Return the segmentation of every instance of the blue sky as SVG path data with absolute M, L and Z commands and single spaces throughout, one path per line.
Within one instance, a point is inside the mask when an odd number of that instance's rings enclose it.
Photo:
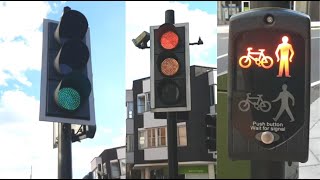
M 201 46 L 191 48 L 191 64 L 216 66 L 216 2 L 184 2 L 180 3 L 174 2 L 127 2 L 73 2 L 0 2 L 0 67 L 0 135 L 2 143 L 0 154 L 0 160 L 5 163 L 0 163 L 0 178 L 29 178 L 32 165 L 33 178 L 57 178 L 57 149 L 52 149 L 52 122 L 39 122 L 39 110 L 42 46 L 42 26 L 43 18 L 59 21 L 64 6 L 68 6 L 83 13 L 87 18 L 90 30 L 91 46 L 91 55 L 93 75 L 93 88 L 97 131 L 94 139 L 87 139 L 79 143 L 73 143 L 72 148 L 73 158 L 73 178 L 81 178 L 90 171 L 90 163 L 92 159 L 100 154 L 104 149 L 125 145 L 125 121 L 126 117 L 125 96 L 125 89 L 131 89 L 132 80 L 149 76 L 149 50 L 140 51 L 133 45 L 131 39 L 136 37 L 143 31 L 149 31 L 149 25 L 160 25 L 164 20 L 164 11 L 168 8 L 173 8 L 176 12 L 176 22 L 190 22 L 190 41 L 195 43 L 200 35 L 205 44 Z M 131 64 L 134 60 L 139 62 L 141 66 L 138 73 Z M 154 20 L 150 21 L 153 16 L 158 16 Z M 152 5 L 155 8 L 144 8 Z

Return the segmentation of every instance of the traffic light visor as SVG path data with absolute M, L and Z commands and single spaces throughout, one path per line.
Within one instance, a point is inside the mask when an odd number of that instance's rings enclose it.
M 160 43 L 161 47 L 167 50 L 172 50 L 174 49 L 178 46 L 179 42 L 179 37 L 177 33 L 174 25 L 170 24 L 164 24 L 159 27 L 159 35 Z
M 71 40 L 64 43 L 57 56 L 54 62 L 55 69 L 61 74 L 64 75 L 68 74 L 76 70 L 81 70 L 86 67 L 87 63 L 89 59 L 89 51 L 87 46 L 80 40 Z
M 57 105 L 61 108 L 68 111 L 73 111 L 77 110 L 85 99 L 90 96 L 91 90 L 91 84 L 88 78 L 80 73 L 76 72 L 68 75 L 64 78 L 61 81 L 57 87 L 54 94 L 54 98 Z
M 72 39 L 78 39 L 83 40 L 86 34 L 88 27 L 88 22 L 86 18 L 83 14 L 78 11 L 74 10 L 70 10 L 66 12 L 65 12 L 61 18 L 61 20 L 55 32 L 55 39 L 61 44 L 62 44 L 66 41 Z

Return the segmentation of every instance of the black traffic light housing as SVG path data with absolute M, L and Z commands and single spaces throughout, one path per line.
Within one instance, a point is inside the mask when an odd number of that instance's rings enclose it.
M 216 114 L 212 115 L 213 114 L 207 114 L 205 117 L 204 121 L 205 133 L 205 142 L 206 146 L 209 151 L 216 151 L 216 120 L 217 122 Z
M 189 27 L 188 23 L 174 24 L 166 23 L 159 26 L 150 26 L 150 34 L 151 66 L 151 82 L 150 80 L 151 88 L 151 112 L 167 112 L 190 111 L 191 109 L 190 85 L 189 48 Z
M 309 141 L 310 84 L 310 19 L 308 15 L 287 9 L 277 8 L 258 8 L 232 16 L 230 20 L 229 32 L 228 95 L 228 120 L 229 124 L 228 137 L 229 157 L 233 160 L 253 160 L 286 161 L 304 162 L 308 161 Z
M 43 26 L 43 53 L 41 83 L 40 120 L 45 121 L 57 122 L 74 124 L 95 125 L 94 105 L 93 101 L 92 80 L 92 71 L 90 53 L 90 39 L 88 26 L 88 22 L 85 16 L 80 12 L 66 7 L 60 22 L 45 19 Z

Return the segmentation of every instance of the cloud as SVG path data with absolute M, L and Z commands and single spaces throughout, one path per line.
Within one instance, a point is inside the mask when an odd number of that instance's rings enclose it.
M 28 96 L 24 92 L 16 90 L 12 91 L 5 91 L 0 98 L 0 130 L 1 144 L 1 149 L 0 158 L 3 163 L 0 164 L 0 172 L 1 170 L 0 178 L 29 178 L 31 170 L 31 166 L 35 165 L 35 171 L 39 168 L 41 168 L 39 175 L 45 178 L 56 178 L 56 172 L 48 172 L 48 168 L 55 165 L 54 160 L 58 159 L 54 157 L 54 152 L 52 149 L 52 132 L 52 123 L 39 122 L 39 101 L 32 97 Z M 37 167 L 36 164 L 41 164 L 42 162 L 42 166 Z
M 175 12 L 175 23 L 182 23 L 189 22 L 189 38 L 190 42 L 198 42 L 199 35 L 205 44 L 198 46 L 190 46 L 190 65 L 199 65 L 212 66 L 216 60 L 213 54 L 216 50 L 216 32 L 217 20 L 216 15 L 210 14 L 204 11 L 198 9 L 194 10 L 190 10 L 188 4 L 182 4 L 178 2 L 126 2 L 126 89 L 132 89 L 132 81 L 138 79 L 150 76 L 150 50 L 148 49 L 142 50 L 135 47 L 131 40 L 144 31 L 150 32 L 150 26 L 160 25 L 164 23 L 165 19 L 165 11 L 172 8 Z
M 23 92 L 21 91 L 15 90 L 13 91 L 5 91 L 0 98 L 0 123 L 1 125 L 6 124 L 12 124 L 16 122 L 26 122 L 30 120 L 38 119 L 36 112 L 34 113 L 29 113 L 35 111 L 35 107 L 39 107 L 39 102 L 33 97 L 28 96 Z
M 39 122 L 39 101 L 33 97 L 28 96 L 24 92 L 17 90 L 10 91 L 5 91 L 0 94 L 0 128 L 1 146 L 0 160 L 5 163 L 0 163 L 0 178 L 30 178 L 31 166 L 32 166 L 33 178 L 57 178 L 58 166 L 58 154 L 57 149 L 52 148 L 53 139 L 52 122 Z M 90 171 L 90 163 L 94 157 L 98 156 L 106 149 L 125 145 L 125 127 L 123 127 L 118 130 L 101 127 L 102 133 L 97 133 L 94 139 L 87 139 L 80 142 L 72 143 L 72 151 L 73 177 L 76 178 L 81 178 Z M 96 142 L 102 140 L 106 142 L 96 146 Z M 106 140 L 107 136 L 110 138 Z
M 41 66 L 42 33 L 40 31 L 43 20 L 51 10 L 50 5 L 46 2 L 8 2 L 0 3 L 0 22 L 1 26 L 0 31 L 0 81 L 0 86 L 8 86 L 8 80 L 15 80 L 26 86 L 31 86 L 32 84 L 27 78 L 25 74 L 27 70 L 40 70 Z

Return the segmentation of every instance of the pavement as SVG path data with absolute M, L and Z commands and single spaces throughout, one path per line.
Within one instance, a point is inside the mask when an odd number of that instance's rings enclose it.
M 320 112 L 319 114 L 320 106 L 320 96 L 319 85 L 311 87 L 311 103 L 312 101 L 310 108 L 310 124 L 309 145 L 309 158 L 307 162 L 305 163 L 299 163 L 299 178 L 302 179 L 318 179 L 320 176 Z

